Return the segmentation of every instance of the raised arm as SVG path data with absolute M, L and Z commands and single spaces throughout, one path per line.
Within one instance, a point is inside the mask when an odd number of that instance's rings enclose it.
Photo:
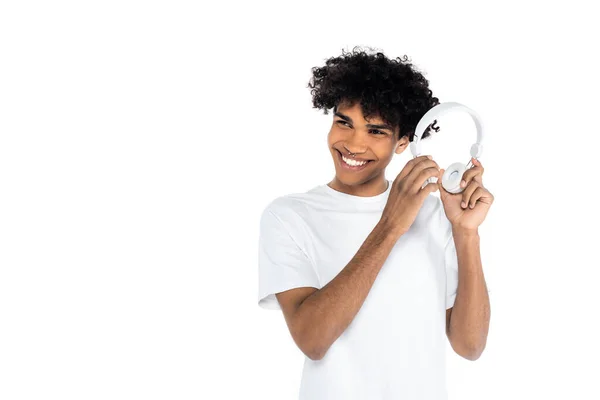
M 310 359 L 317 360 L 323 358 L 329 348 L 345 330 L 355 317 L 365 300 L 379 272 L 398 238 L 381 223 L 374 228 L 350 262 L 340 272 L 336 277 L 320 289 L 306 287 L 293 289 L 276 294 L 289 329 L 296 344 Z
M 439 173 L 439 165 L 428 156 L 420 156 L 409 161 L 393 182 L 388 199 L 383 211 L 381 219 L 365 240 L 355 255 L 337 276 L 320 289 L 310 288 L 297 288 L 276 294 L 294 341 L 309 358 L 316 360 L 323 358 L 330 347 L 351 323 L 363 304 L 378 274 L 398 239 L 409 229 L 428 195 L 439 188 L 435 183 L 423 184 L 431 177 L 436 177 Z

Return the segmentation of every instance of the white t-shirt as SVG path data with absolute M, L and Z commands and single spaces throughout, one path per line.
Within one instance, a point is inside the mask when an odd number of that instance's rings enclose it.
M 305 359 L 299 394 L 299 400 L 396 400 L 403 399 L 446 400 L 446 310 L 454 305 L 458 281 L 457 257 L 450 223 L 445 214 L 439 197 L 429 194 L 410 229 L 399 238 L 381 269 L 363 305 L 349 326 L 331 346 L 321 360 Z M 334 278 L 351 260 L 380 219 L 393 183 L 390 181 L 384 193 L 369 198 L 345 194 L 322 184 L 304 193 L 289 194 L 276 198 L 263 211 L 260 222 L 259 253 L 259 282 L 258 305 L 266 309 L 281 310 L 274 294 L 298 287 L 321 288 Z

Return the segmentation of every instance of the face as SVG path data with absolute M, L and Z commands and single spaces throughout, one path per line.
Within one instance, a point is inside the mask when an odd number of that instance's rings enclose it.
M 407 148 L 409 142 L 406 136 L 398 140 L 399 127 L 389 127 L 380 117 L 372 116 L 368 121 L 364 119 L 360 103 L 350 106 L 340 105 L 334 115 L 331 129 L 328 135 L 328 146 L 334 161 L 336 172 L 336 181 L 345 186 L 356 186 L 380 180 L 385 181 L 385 169 L 390 162 L 394 154 L 399 154 Z M 355 160 L 349 166 L 342 157 L 342 153 L 346 159 Z M 349 156 L 348 151 L 355 153 L 355 157 Z

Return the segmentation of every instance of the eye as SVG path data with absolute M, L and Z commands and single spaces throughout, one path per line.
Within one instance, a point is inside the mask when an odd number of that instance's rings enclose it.
M 381 131 L 376 129 L 372 129 L 369 131 L 374 132 L 378 135 L 386 135 L 386 132 Z M 350 126 L 346 121 L 342 120 L 337 120 L 336 123 L 341 124 L 344 126 L 350 127 Z

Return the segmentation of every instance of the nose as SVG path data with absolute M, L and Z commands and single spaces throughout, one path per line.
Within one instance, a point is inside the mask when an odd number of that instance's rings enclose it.
M 345 141 L 344 146 L 345 149 L 352 154 L 357 154 L 364 153 L 367 147 L 364 143 L 364 138 L 360 135 L 355 132 Z
M 352 144 L 353 145 L 344 144 L 344 148 L 347 149 L 345 150 L 351 154 L 360 154 L 365 152 L 366 151 L 364 146 L 359 146 Z

